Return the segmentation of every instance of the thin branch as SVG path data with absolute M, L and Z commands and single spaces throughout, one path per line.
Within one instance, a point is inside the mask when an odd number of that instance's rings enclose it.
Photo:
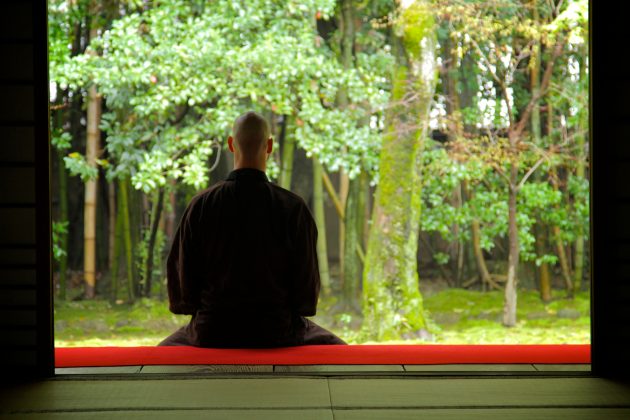
M 495 170 L 501 177 L 505 179 L 508 184 L 510 184 L 511 180 L 499 166 L 493 165 Z
M 538 101 L 545 95 L 549 87 L 554 66 L 557 59 L 560 55 L 564 46 L 564 39 L 557 41 L 550 59 L 545 70 L 540 86 L 539 91 L 533 94 L 520 119 L 511 131 L 516 138 L 520 137 L 526 125 L 529 121 L 530 115 Z
M 221 155 L 222 148 L 220 143 L 216 142 L 215 143 L 212 147 L 215 147 L 217 150 L 217 156 L 216 156 L 214 164 L 210 167 L 209 172 L 210 172 L 214 171 L 217 167 L 218 166 Z
M 337 195 L 334 187 L 328 175 L 325 170 L 322 170 L 322 178 L 326 189 L 334 205 L 341 222 L 343 223 L 345 220 L 345 212 L 340 200 Z
M 494 70 L 492 70 L 492 65 L 489 61 L 485 54 L 482 51 L 478 44 L 475 40 L 471 38 L 471 41 L 476 51 L 477 52 L 487 68 L 488 71 L 496 82 L 501 85 L 503 85 L 503 82 L 498 76 Z
M 517 191 L 521 189 L 527 180 L 545 160 L 544 156 L 537 161 L 535 165 L 532 166 L 524 176 L 519 183 L 516 188 Z

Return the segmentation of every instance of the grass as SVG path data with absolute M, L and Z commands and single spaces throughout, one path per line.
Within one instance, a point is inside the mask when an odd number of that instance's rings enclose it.
M 560 298 L 546 304 L 541 302 L 536 291 L 521 290 L 518 297 L 517 326 L 507 329 L 501 325 L 503 298 L 501 291 L 480 292 L 457 289 L 447 289 L 425 295 L 425 307 L 432 320 L 433 344 L 535 344 L 590 343 L 590 296 L 586 293 L 580 293 L 573 299 Z M 153 346 L 181 326 L 186 324 L 190 317 L 173 315 L 168 310 L 166 302 L 142 298 L 132 305 L 110 303 L 102 300 L 67 302 L 55 302 L 55 345 L 59 347 L 86 346 Z M 357 321 L 341 314 L 324 314 L 315 318 L 316 322 L 330 329 L 351 343 L 355 341 Z M 413 340 L 404 343 L 428 343 L 424 341 Z
M 168 311 L 167 303 L 162 301 L 147 299 L 140 299 L 132 305 L 122 304 L 112 304 L 104 300 L 56 302 L 54 311 L 55 329 L 55 345 L 59 347 L 92 346 L 154 346 L 171 333 L 181 326 L 186 324 L 190 317 L 174 315 Z
M 539 344 L 590 343 L 590 295 L 586 293 L 578 293 L 573 299 L 559 298 L 547 303 L 542 302 L 537 291 L 520 290 L 518 295 L 517 318 L 517 326 L 510 328 L 501 326 L 503 295 L 500 291 L 480 292 L 457 289 L 447 289 L 425 298 L 425 307 L 438 327 L 435 333 L 437 342 L 448 344 Z

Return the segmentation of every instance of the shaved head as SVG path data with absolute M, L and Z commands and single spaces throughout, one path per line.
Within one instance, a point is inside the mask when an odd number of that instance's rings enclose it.
M 236 118 L 233 127 L 233 137 L 244 158 L 253 158 L 260 154 L 262 149 L 266 148 L 267 141 L 270 137 L 270 128 L 266 119 L 256 112 L 250 111 Z

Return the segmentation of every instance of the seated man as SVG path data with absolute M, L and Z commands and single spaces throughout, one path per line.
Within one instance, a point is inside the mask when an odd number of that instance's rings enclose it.
M 172 245 L 167 264 L 167 278 L 170 309 L 174 314 L 192 314 L 191 322 L 162 341 L 159 345 L 186 345 L 206 347 L 274 347 L 310 344 L 346 344 L 343 340 L 304 317 L 315 315 L 320 283 L 316 250 L 317 228 L 305 202 L 297 195 L 269 182 L 264 172 L 273 144 L 268 123 L 258 113 L 248 112 L 234 121 L 233 136 L 228 137 L 229 150 L 234 154 L 234 169 L 227 178 L 194 197 L 184 213 Z

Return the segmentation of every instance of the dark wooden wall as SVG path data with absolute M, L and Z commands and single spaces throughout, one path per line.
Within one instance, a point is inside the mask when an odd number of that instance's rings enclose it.
M 52 375 L 53 369 L 52 311 L 50 227 L 47 43 L 46 38 L 46 0 L 4 0 L 0 5 L 0 354 L 4 373 L 13 370 L 25 375 Z M 627 57 L 625 18 L 630 15 L 630 3 L 622 1 L 591 1 L 592 48 L 591 69 L 592 190 L 593 322 L 593 371 L 599 375 L 612 376 L 630 372 L 630 72 L 623 64 Z
M 53 361 L 50 229 L 48 100 L 46 0 L 9 0 L 0 3 L 0 354 L 3 365 L 3 374 L 8 371 L 33 376 L 51 375 Z
M 592 135 L 591 150 L 592 174 L 591 189 L 593 273 L 592 316 L 593 333 L 592 340 L 592 365 L 595 373 L 610 376 L 630 373 L 630 70 L 627 65 L 628 51 L 626 47 L 630 4 L 626 1 L 599 1 L 591 0 L 591 131 Z

